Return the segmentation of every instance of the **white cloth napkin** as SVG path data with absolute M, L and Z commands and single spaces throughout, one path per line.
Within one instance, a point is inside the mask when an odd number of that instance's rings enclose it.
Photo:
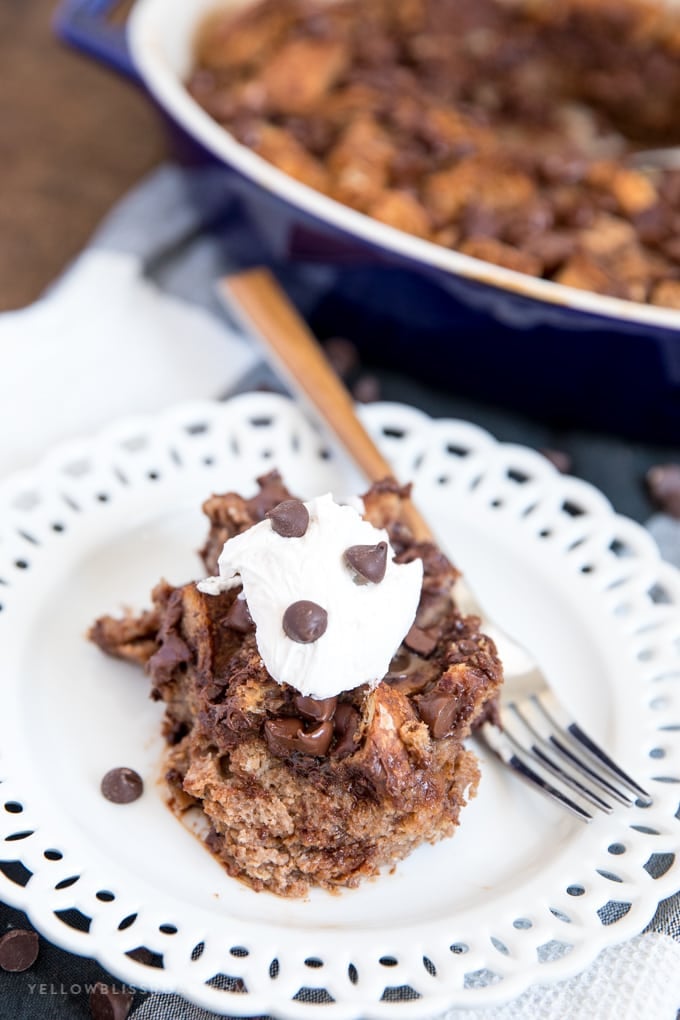
M 160 410 L 185 399 L 220 396 L 254 364 L 256 357 L 251 347 L 206 310 L 166 294 L 144 277 L 142 260 L 134 254 L 89 248 L 46 296 L 28 308 L 0 316 L 0 435 L 4 436 L 0 451 L 0 476 L 32 464 L 55 442 L 89 433 L 124 415 Z
M 199 180 L 204 209 L 186 201 L 187 192 L 196 187 L 196 179 L 173 167 L 163 168 L 145 182 L 113 212 L 89 248 L 45 297 L 27 309 L 0 316 L 0 475 L 34 464 L 55 442 L 99 429 L 122 415 L 156 411 L 184 399 L 219 397 L 235 386 L 258 362 L 255 352 L 218 312 L 212 288 L 221 263 L 214 240 L 201 239 L 201 226 L 220 212 L 220 191 Z M 511 1003 L 493 1009 L 448 1011 L 445 1020 L 675 1020 L 680 1001 L 680 941 L 656 930 L 604 951 L 582 975 L 556 984 L 533 987 Z M 210 1014 L 174 996 L 152 995 L 135 1011 L 133 1020 L 206 1020 Z M 667 556 L 680 562 L 680 530 L 675 522 L 657 515 L 651 525 Z M 673 906 L 654 927 L 680 936 L 679 909 Z M 163 253 L 183 246 L 183 257 L 162 264 Z M 155 277 L 163 286 L 147 278 L 149 262 L 155 260 Z

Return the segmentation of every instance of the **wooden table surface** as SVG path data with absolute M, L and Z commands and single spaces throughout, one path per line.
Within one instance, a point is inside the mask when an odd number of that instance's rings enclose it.
M 3 72 L 0 93 L 0 309 L 18 308 L 34 300 L 85 244 L 89 236 L 118 197 L 166 155 L 165 129 L 146 96 L 134 85 L 56 39 L 50 24 L 57 0 L 0 0 L 0 66 Z

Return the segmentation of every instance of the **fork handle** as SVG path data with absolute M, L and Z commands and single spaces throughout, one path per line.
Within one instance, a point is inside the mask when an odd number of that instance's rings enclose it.
M 294 391 L 339 441 L 370 482 L 394 476 L 393 470 L 357 416 L 352 398 L 326 358 L 318 342 L 289 300 L 270 271 L 262 267 L 223 277 L 218 286 L 228 306 L 240 319 L 247 332 L 258 337 L 265 346 L 268 356 Z M 433 541 L 432 531 L 413 503 L 406 502 L 403 509 L 403 516 L 418 541 Z

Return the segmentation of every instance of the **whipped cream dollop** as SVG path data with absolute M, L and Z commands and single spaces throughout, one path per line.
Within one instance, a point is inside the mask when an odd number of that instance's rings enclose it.
M 326 494 L 294 507 L 275 508 L 266 519 L 226 542 L 218 561 L 219 575 L 198 583 L 199 590 L 212 595 L 240 585 L 256 628 L 257 645 L 268 672 L 277 682 L 289 684 L 304 695 L 322 700 L 367 683 L 374 686 L 386 673 L 393 656 L 414 620 L 420 597 L 423 572 L 422 560 L 397 565 L 387 532 L 374 527 L 353 507 L 336 503 L 330 494 Z

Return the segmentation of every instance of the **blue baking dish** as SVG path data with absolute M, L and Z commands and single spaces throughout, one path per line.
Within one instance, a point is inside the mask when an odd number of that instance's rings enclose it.
M 194 29 L 216 0 L 137 0 L 126 25 L 112 18 L 121 0 L 64 0 L 56 13 L 55 28 L 63 38 L 142 83 L 193 151 L 223 167 L 225 196 L 232 196 L 253 228 L 254 243 L 247 257 L 294 270 L 314 262 L 334 266 L 333 285 L 320 294 L 310 320 L 318 336 L 343 334 L 355 340 L 367 361 L 399 370 L 448 390 L 525 412 L 550 423 L 598 429 L 634 439 L 676 444 L 680 439 L 680 312 L 582 291 L 508 270 L 405 234 L 346 207 L 290 178 L 237 142 L 193 101 L 182 85 L 190 67 Z

